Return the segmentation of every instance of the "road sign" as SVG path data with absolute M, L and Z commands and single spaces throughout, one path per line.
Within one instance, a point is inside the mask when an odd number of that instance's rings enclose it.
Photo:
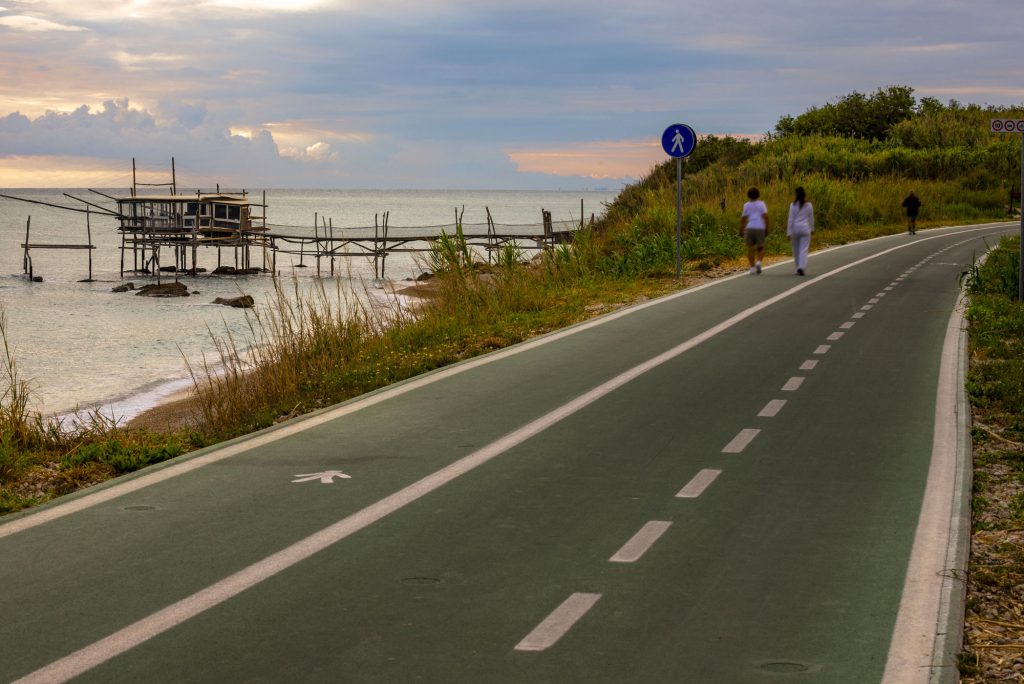
M 1002 132 L 1011 133 L 1020 133 L 1024 134 L 1024 119 L 995 118 L 990 120 L 990 131 L 998 133 Z
M 668 155 L 675 158 L 680 158 L 685 157 L 692 153 L 696 145 L 696 134 L 690 126 L 676 123 L 670 126 L 664 131 L 662 138 L 662 144 L 663 148 Z
M 994 118 L 990 122 L 990 131 L 998 133 L 1022 133 L 1021 166 L 1021 193 L 1024 197 L 1024 119 Z M 1018 302 L 1024 302 L 1024 207 L 1022 207 L 1021 216 L 1019 263 L 1018 282 Z

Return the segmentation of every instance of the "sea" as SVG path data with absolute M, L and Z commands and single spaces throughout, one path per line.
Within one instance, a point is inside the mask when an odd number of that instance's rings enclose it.
M 189 368 L 215 367 L 219 359 L 215 341 L 232 336 L 241 349 L 253 343 L 250 327 L 252 312 L 211 303 L 218 297 L 254 296 L 257 308 L 269 305 L 274 280 L 268 274 L 239 276 L 208 275 L 178 276 L 195 294 L 185 298 L 159 299 L 112 292 L 114 287 L 130 281 L 137 287 L 157 280 L 154 276 L 126 272 L 121 278 L 121 239 L 115 220 L 96 209 L 87 215 L 59 207 L 114 206 L 106 196 L 128 196 L 128 189 L 0 189 L 0 193 L 31 202 L 0 198 L 0 307 L 5 318 L 6 357 L 0 357 L 0 392 L 9 387 L 8 369 L 13 365 L 18 378 L 28 383 L 32 409 L 48 416 L 68 417 L 97 410 L 121 423 L 193 386 Z M 615 196 L 615 191 L 313 190 L 266 190 L 266 220 L 272 232 L 311 236 L 329 226 L 334 234 L 371 234 L 387 213 L 390 234 L 452 231 L 457 215 L 468 230 L 486 226 L 488 210 L 499 230 L 519 232 L 539 231 L 542 210 L 551 211 L 552 220 L 579 223 L 580 217 L 601 216 Z M 422 254 L 396 254 L 387 258 L 386 283 L 375 277 L 373 259 L 361 256 L 336 259 L 332 277 L 328 260 L 321 261 L 320 276 L 309 256 L 278 254 L 276 271 L 291 289 L 323 286 L 326 292 L 344 291 L 358 297 L 391 297 L 392 286 L 427 271 Z M 30 243 L 95 245 L 96 249 L 33 249 L 31 253 L 33 274 L 43 282 L 31 282 L 25 277 L 23 248 L 28 226 Z M 217 265 L 216 250 L 199 248 L 199 266 L 212 271 Z M 252 253 L 253 266 L 262 266 L 262 254 Z M 233 254 L 225 250 L 224 263 L 234 265 Z M 92 256 L 92 282 L 81 282 L 89 276 L 89 252 Z M 125 269 L 133 269 L 131 252 L 126 253 Z M 249 196 L 262 203 L 263 193 Z M 163 273 L 162 282 L 175 276 Z

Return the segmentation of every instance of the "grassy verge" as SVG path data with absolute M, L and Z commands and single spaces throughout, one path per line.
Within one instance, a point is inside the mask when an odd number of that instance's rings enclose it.
M 967 315 L 970 326 L 970 365 L 967 386 L 973 412 L 974 470 L 972 547 L 969 567 L 965 646 L 960 662 L 963 683 L 1019 680 L 1024 669 L 1024 602 L 1021 591 L 1024 582 L 1024 305 L 1017 300 L 1019 238 L 1004 240 L 990 255 L 984 266 L 968 270 L 967 287 L 972 299 Z
M 6 314 L 0 309 L 0 337 L 4 354 L 0 368 L 0 387 L 4 388 L 0 401 L 0 514 L 15 511 L 184 453 L 207 444 L 205 438 L 197 432 L 166 434 L 124 429 L 98 413 L 83 415 L 74 420 L 61 420 L 46 418 L 33 409 L 27 381 L 20 377 L 16 362 L 9 352 Z

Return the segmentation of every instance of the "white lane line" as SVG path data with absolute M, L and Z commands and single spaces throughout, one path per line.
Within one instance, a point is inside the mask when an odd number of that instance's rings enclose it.
M 851 321 L 843 322 L 840 326 L 841 329 L 847 330 L 851 328 L 855 325 L 856 321 Z
M 888 286 L 882 289 L 887 292 L 891 292 L 894 288 L 892 286 Z
M 768 402 L 758 414 L 758 417 L 775 417 L 787 403 L 787 400 L 775 399 Z
M 632 563 L 638 561 L 668 529 L 672 523 L 668 521 L 649 521 L 609 559 L 609 562 L 622 563 Z
M 741 453 L 753 440 L 760 432 L 760 429 L 752 429 L 748 428 L 740 431 L 737 436 L 722 449 L 722 453 Z
M 827 353 L 831 349 L 831 345 L 819 345 L 813 353 L 817 355 L 822 355 Z
M 27 675 L 18 682 L 65 682 L 212 608 L 376 522 L 539 433 L 642 374 L 678 356 L 761 311 L 817 283 L 915 243 L 907 243 L 865 257 L 793 287 L 739 313 L 683 343 L 614 378 L 515 431 L 383 499 L 202 590 Z M 616 319 L 723 282 L 719 281 L 639 305 L 481 358 L 450 367 L 282 427 L 176 463 L 83 496 L 0 525 L 1 538 L 90 507 L 323 424 L 454 375 L 535 348 Z M 956 236 L 991 229 L 991 225 L 950 234 Z M 923 239 L 940 239 L 951 235 L 942 234 Z
M 873 309 L 873 305 L 872 304 L 868 304 L 861 307 L 861 310 L 866 311 Z
M 853 314 L 852 313 L 852 318 L 856 319 L 860 319 L 865 317 L 865 312 L 860 311 Z
M 889 288 L 887 289 L 891 289 L 897 286 L 899 283 L 894 281 L 889 284 Z
M 880 300 L 877 298 L 872 298 L 868 300 L 868 303 L 874 305 L 874 304 L 878 304 Z
M 885 297 L 887 293 L 884 291 L 876 293 L 875 297 L 880 298 Z
M 514 647 L 515 651 L 543 651 L 557 643 L 597 602 L 603 595 L 594 593 L 574 593 L 568 598 Z
M 713 469 L 703 469 L 694 476 L 675 496 L 677 498 L 698 498 L 722 472 L 721 470 Z
M 814 370 L 818 364 L 818 360 L 807 360 L 800 365 L 800 370 Z
M 781 389 L 784 391 L 794 391 L 798 390 L 803 383 L 805 379 L 804 377 L 791 377 L 784 385 Z
M 840 339 L 845 334 L 842 332 L 834 332 L 829 335 L 826 339 L 830 341 L 836 341 Z

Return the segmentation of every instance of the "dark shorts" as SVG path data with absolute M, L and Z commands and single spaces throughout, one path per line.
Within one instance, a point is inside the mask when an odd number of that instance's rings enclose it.
M 765 229 L 757 229 L 747 228 L 745 231 L 745 242 L 747 246 L 764 247 L 765 243 L 766 233 Z

